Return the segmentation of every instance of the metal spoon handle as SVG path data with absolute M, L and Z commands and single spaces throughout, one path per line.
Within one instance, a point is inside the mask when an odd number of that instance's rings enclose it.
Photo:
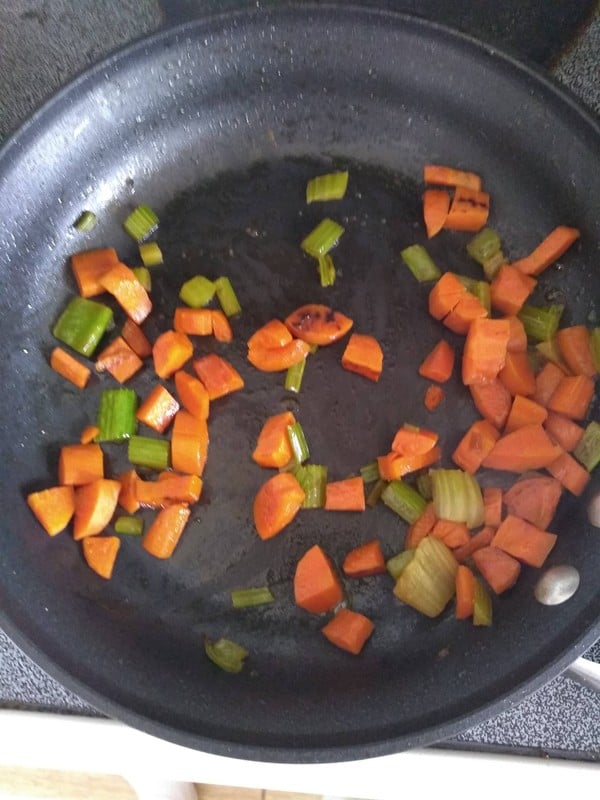
M 591 661 L 582 657 L 580 657 L 573 662 L 563 673 L 566 677 L 570 678 L 581 685 L 593 691 L 600 692 L 600 664 Z

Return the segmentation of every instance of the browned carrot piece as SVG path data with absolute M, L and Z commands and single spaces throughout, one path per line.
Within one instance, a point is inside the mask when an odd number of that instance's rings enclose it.
M 117 301 L 130 318 L 139 325 L 146 319 L 152 308 L 152 303 L 148 294 L 131 269 L 122 263 L 118 263 L 100 277 L 99 282 L 104 289 L 114 296 Z
M 466 335 L 473 320 L 488 317 L 488 311 L 476 296 L 468 292 L 461 297 L 456 305 L 443 320 L 443 324 L 452 331 L 460 335 Z
M 182 370 L 178 370 L 174 376 L 175 386 L 182 406 L 193 416 L 199 419 L 208 419 L 209 414 L 210 402 L 208 392 L 201 381 Z
M 356 477 L 329 483 L 326 486 L 326 496 L 325 509 L 336 511 L 365 511 L 364 484 L 361 477 Z
M 305 341 L 298 339 L 294 339 L 282 347 L 272 348 L 264 348 L 259 346 L 255 346 L 248 351 L 247 359 L 258 369 L 267 372 L 275 372 L 287 370 L 290 367 L 304 360 L 310 351 L 310 345 Z
M 572 420 L 560 414 L 553 412 L 549 412 L 544 425 L 547 432 L 556 443 L 567 452 L 572 452 L 578 445 L 584 433 L 584 429 Z
M 465 545 L 453 550 L 453 554 L 456 560 L 460 563 L 467 561 L 476 551 L 485 547 L 489 546 L 496 533 L 496 528 L 491 526 L 484 526 L 478 533 L 471 537 L 470 541 Z
M 93 442 L 96 437 L 100 433 L 100 429 L 95 425 L 86 425 L 80 435 L 80 444 L 88 444 Z
M 486 420 L 477 420 L 467 431 L 452 454 L 452 460 L 462 469 L 473 474 L 478 470 L 486 456 L 490 453 L 500 436 L 499 432 Z
M 85 388 L 91 374 L 91 370 L 60 347 L 56 347 L 52 351 L 50 358 L 50 364 L 53 370 L 80 389 Z
M 291 461 L 293 454 L 287 430 L 289 426 L 295 424 L 296 420 L 292 412 L 283 412 L 283 413 L 269 417 L 265 422 L 259 434 L 256 447 L 252 456 L 253 460 L 262 467 L 271 468 L 283 468 Z
M 528 522 L 516 516 L 508 515 L 498 529 L 492 541 L 492 546 L 497 547 L 532 567 L 541 567 L 555 544 L 557 538 L 555 534 L 540 529 Z
M 312 345 L 324 346 L 331 344 L 344 336 L 352 327 L 353 321 L 343 314 L 323 305 L 315 304 L 308 304 L 297 309 L 285 319 L 285 324 L 294 336 Z
M 484 525 L 496 528 L 500 525 L 502 518 L 502 512 L 503 494 L 502 489 L 495 487 L 485 487 L 483 490 L 484 510 L 485 512 Z
M 104 477 L 103 454 L 102 450 L 98 444 L 77 444 L 62 447 L 59 456 L 59 484 L 64 485 L 82 485 Z
M 562 493 L 560 482 L 554 478 L 540 475 L 528 478 L 522 478 L 515 483 L 504 493 L 503 500 L 509 514 L 524 519 L 544 531 L 551 524 Z
M 456 187 L 463 187 L 478 192 L 482 189 L 482 184 L 481 178 L 478 174 L 441 165 L 428 164 L 424 166 L 424 183 L 429 184 Z
M 527 335 L 523 324 L 517 316 L 507 316 L 510 326 L 509 342 L 508 340 L 507 350 L 512 353 L 526 352 L 528 346 Z
M 591 478 L 590 473 L 577 461 L 568 453 L 564 452 L 553 462 L 547 468 L 548 472 L 555 478 L 569 491 L 576 496 L 580 496 L 587 486 Z
M 428 386 L 425 392 L 424 399 L 424 405 L 428 411 L 434 411 L 442 402 L 445 396 L 444 390 L 440 387 L 432 384 L 433 385 Z
M 476 319 L 471 323 L 466 339 L 463 353 L 462 368 L 462 377 L 464 385 L 470 385 L 478 383 L 488 383 L 496 378 L 505 363 L 507 354 L 507 348 L 510 332 L 510 325 L 507 320 L 495 319 Z
M 406 455 L 402 455 L 392 450 L 388 455 L 377 458 L 380 477 L 385 480 L 396 480 L 406 475 L 432 465 L 441 459 L 441 450 L 439 446 L 434 446 L 425 453 Z
M 190 510 L 186 504 L 177 503 L 160 510 L 143 537 L 142 546 L 150 554 L 159 559 L 169 559 L 173 553 L 189 520 Z
M 473 560 L 478 569 L 492 589 L 498 595 L 512 587 L 516 582 L 520 574 L 521 566 L 518 560 L 500 548 L 494 546 L 490 546 L 478 550 L 473 553 Z
M 473 616 L 475 580 L 473 573 L 467 566 L 459 565 L 457 570 L 455 579 L 456 591 L 456 604 L 455 617 L 458 619 L 467 619 Z
M 581 374 L 576 376 L 564 376 L 553 393 L 548 403 L 548 409 L 576 420 L 583 420 L 587 415 L 594 393 L 594 380 Z
M 241 376 L 228 361 L 215 354 L 209 354 L 193 361 L 193 366 L 198 376 L 207 390 L 210 401 L 214 400 L 241 389 L 245 386 Z
M 314 545 L 298 561 L 294 576 L 294 594 L 296 605 L 312 613 L 321 614 L 330 611 L 338 605 L 343 600 L 343 590 L 342 585 L 329 558 L 319 545 Z
M 109 523 L 115 511 L 121 489 L 120 481 L 107 479 L 99 479 L 80 487 L 75 490 L 75 505 L 73 535 L 75 540 L 79 540 L 89 536 L 93 536 L 102 532 Z
M 284 323 L 277 319 L 272 319 L 260 328 L 248 339 L 247 344 L 249 349 L 259 348 L 263 349 L 280 348 L 292 341 L 293 337 Z
M 95 363 L 95 367 L 98 372 L 108 371 L 119 383 L 124 383 L 132 377 L 143 366 L 143 362 L 122 337 L 120 335 L 108 345 L 99 355 Z
M 436 522 L 430 534 L 435 538 L 440 539 L 447 547 L 452 548 L 464 546 L 469 543 L 470 539 L 469 529 L 465 523 L 461 522 L 456 522 L 441 519 Z
M 506 359 L 504 366 L 497 376 L 512 396 L 518 395 L 529 396 L 534 394 L 536 386 L 535 376 L 531 368 L 528 357 L 526 353 L 507 352 Z
M 353 333 L 350 337 L 341 359 L 342 366 L 347 370 L 361 375 L 375 382 L 379 380 L 383 367 L 383 352 L 379 343 L 373 336 Z
M 112 577 L 117 556 L 119 550 L 121 545 L 120 539 L 116 536 L 96 536 L 83 538 L 82 545 L 83 555 L 88 566 L 101 577 L 108 580 Z
M 152 346 L 140 326 L 128 317 L 122 328 L 121 335 L 134 352 L 142 359 L 152 355 Z
M 100 294 L 105 291 L 99 280 L 108 270 L 119 263 L 119 259 L 115 250 L 111 248 L 103 248 L 78 253 L 71 255 L 71 267 L 81 296 L 88 298 Z
M 382 574 L 386 572 L 386 565 L 379 541 L 375 539 L 351 550 L 345 557 L 342 567 L 344 573 L 350 577 L 364 577 L 378 574 Z
M 592 378 L 598 373 L 592 357 L 590 332 L 584 324 L 559 329 L 556 334 L 556 340 L 561 356 L 574 375 L 585 375 Z
M 563 377 L 564 373 L 560 367 L 549 361 L 542 368 L 535 377 L 535 391 L 533 395 L 533 399 L 542 406 L 547 407 L 549 400 Z
M 481 415 L 497 429 L 502 429 L 506 423 L 512 402 L 512 397 L 508 391 L 498 378 L 485 384 L 474 384 L 469 387 L 472 398 L 475 406 Z
M 524 274 L 514 266 L 505 263 L 499 270 L 492 282 L 490 287 L 492 307 L 502 313 L 510 316 L 518 313 L 537 284 L 536 280 Z
M 433 502 L 429 502 L 426 506 L 424 511 L 419 517 L 409 528 L 405 540 L 405 549 L 412 549 L 416 548 L 420 541 L 430 534 L 434 526 L 438 520 L 435 511 Z
M 558 226 L 534 249 L 530 255 L 513 263 L 513 265 L 525 274 L 530 275 L 538 275 L 555 261 L 579 238 L 580 234 L 579 230 L 565 226 Z
M 446 220 L 449 211 L 451 198 L 448 191 L 436 189 L 427 189 L 423 194 L 423 215 L 428 238 L 431 238 L 441 231 Z
M 494 469 L 516 472 L 524 472 L 528 470 L 540 469 L 548 466 L 560 455 L 561 449 L 551 441 L 541 424 L 533 424 L 524 426 L 502 436 L 495 444 L 493 449 L 483 462 L 483 466 Z
M 193 356 L 193 344 L 187 335 L 183 333 L 171 330 L 167 330 L 158 336 L 153 346 L 152 352 L 155 371 L 160 378 L 167 379 L 180 369 Z
M 140 509 L 140 504 L 137 498 L 137 485 L 139 478 L 135 470 L 133 469 L 118 476 L 118 480 L 121 486 L 118 499 L 118 504 L 126 510 L 130 515 L 135 513 Z
M 531 399 L 520 395 L 516 395 L 513 401 L 509 416 L 506 423 L 505 432 L 508 433 L 528 425 L 535 424 L 542 424 L 546 421 L 547 415 L 547 410 L 542 406 Z
M 335 615 L 322 629 L 323 635 L 334 645 L 354 655 L 358 655 L 373 632 L 375 627 L 371 620 L 362 614 L 347 608 L 341 608 Z
M 175 331 L 189 335 L 206 336 L 212 335 L 213 331 L 213 324 L 212 309 L 198 308 L 179 307 L 175 309 L 173 327 Z
M 180 475 L 173 472 L 169 472 L 155 481 L 148 481 L 138 480 L 136 486 L 136 495 L 140 506 L 152 508 L 162 508 L 175 503 L 193 504 L 199 501 L 203 485 L 201 478 L 196 475 Z
M 305 493 L 295 477 L 290 472 L 282 472 L 272 477 L 263 484 L 255 496 L 253 507 L 254 524 L 261 539 L 269 539 L 275 536 L 294 519 L 300 509 L 305 498 Z
M 421 376 L 433 381 L 440 383 L 446 382 L 451 376 L 454 368 L 455 356 L 453 348 L 442 338 L 435 346 L 431 352 L 427 355 L 420 365 L 418 371 Z
M 209 440 L 208 427 L 205 420 L 194 417 L 186 411 L 182 410 L 175 415 L 171 438 L 171 463 L 174 470 L 190 475 L 201 476 L 205 467 L 208 454 Z
M 228 343 L 233 340 L 233 332 L 227 316 L 220 310 L 211 310 L 212 318 L 212 328 L 213 334 L 216 340 L 221 342 Z
M 427 429 L 405 424 L 396 432 L 391 449 L 396 453 L 402 455 L 423 455 L 433 449 L 438 442 L 439 436 L 436 432 Z
M 136 415 L 137 419 L 159 433 L 163 433 L 167 428 L 180 408 L 179 404 L 166 388 L 161 385 L 157 385 L 146 398 L 138 409 Z
M 458 186 L 455 191 L 447 217 L 444 224 L 445 229 L 477 232 L 486 225 L 489 214 L 489 193 Z
M 75 497 L 73 487 L 69 485 L 52 487 L 41 491 L 31 493 L 27 495 L 27 503 L 33 513 L 44 529 L 51 536 L 55 536 L 67 527 L 75 511 Z
M 442 320 L 455 308 L 461 298 L 467 293 L 467 289 L 454 273 L 450 272 L 445 272 L 438 280 L 432 288 L 428 297 L 428 306 L 429 312 L 435 319 Z

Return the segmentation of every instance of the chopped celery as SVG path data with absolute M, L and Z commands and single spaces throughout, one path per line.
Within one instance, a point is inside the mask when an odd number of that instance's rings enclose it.
M 82 355 L 89 357 L 92 355 L 105 332 L 113 323 L 113 312 L 107 305 L 82 297 L 75 297 L 69 303 L 62 313 L 54 326 L 52 332 L 55 337 Z
M 214 641 L 206 638 L 204 644 L 205 653 L 211 661 L 224 671 L 232 673 L 240 673 L 244 665 L 244 662 L 248 655 L 248 651 L 240 645 L 230 640 L 223 638 Z
M 133 435 L 129 440 L 128 447 L 128 459 L 133 464 L 146 467 L 160 471 L 165 470 L 169 467 L 170 446 L 168 441 L 149 437 Z
M 301 248 L 307 253 L 317 259 L 330 251 L 337 243 L 344 232 L 344 228 L 333 220 L 325 218 L 312 232 L 305 237 L 301 243 Z
M 297 422 L 287 427 L 287 431 L 290 443 L 295 459 L 298 464 L 301 464 L 310 457 L 310 453 L 301 423 Z
M 539 342 L 535 347 L 536 352 L 543 356 L 543 358 L 554 363 L 567 373 L 570 372 L 563 360 L 555 336 L 545 341 Z
M 99 432 L 96 438 L 98 442 L 120 441 L 134 436 L 137 430 L 136 412 L 137 408 L 137 397 L 134 390 L 126 388 L 104 390 L 101 396 L 97 418 L 97 425 Z
M 306 187 L 306 200 L 307 204 L 318 201 L 327 201 L 341 199 L 344 197 L 347 188 L 348 180 L 348 171 L 341 171 L 317 176 L 309 180 Z
M 305 493 L 305 497 L 302 508 L 322 508 L 325 506 L 328 471 L 327 467 L 322 465 L 314 465 L 299 465 L 294 471 L 294 475 Z
M 380 478 L 373 486 L 366 499 L 366 503 L 369 507 L 373 508 L 379 503 L 382 494 L 387 485 L 386 481 Z
M 402 571 L 394 588 L 394 594 L 401 600 L 427 616 L 434 618 L 441 613 L 455 593 L 455 578 L 458 564 L 449 548 L 443 542 L 428 535 L 419 543 L 412 558 Z
M 119 516 L 114 523 L 114 529 L 117 534 L 136 535 L 140 535 L 143 533 L 144 525 L 143 519 L 139 517 L 129 516 Z
M 497 233 L 491 228 L 485 227 L 474 236 L 469 242 L 466 247 L 467 251 L 472 258 L 482 266 L 492 258 L 501 252 L 501 240 Z
M 269 587 L 261 587 L 233 590 L 231 593 L 232 606 L 237 609 L 242 609 L 272 603 L 275 599 Z
M 152 287 L 152 282 L 150 273 L 147 267 L 143 266 L 144 267 L 134 267 L 132 270 L 135 276 L 147 292 L 150 292 Z
M 181 287 L 179 294 L 179 298 L 187 305 L 193 308 L 198 308 L 206 306 L 212 299 L 216 291 L 215 283 L 202 275 L 197 275 L 184 283 Z
M 83 211 L 74 224 L 74 228 L 80 232 L 84 232 L 92 230 L 97 224 L 97 218 L 95 214 L 88 210 Z
M 242 309 L 231 283 L 228 277 L 222 276 L 217 279 L 214 284 L 218 300 L 224 313 L 227 317 L 231 317 L 240 313 Z
M 159 223 L 159 219 L 152 209 L 147 206 L 142 204 L 137 207 L 125 220 L 123 224 L 125 231 L 131 235 L 137 242 L 141 242 L 150 236 L 157 228 Z
M 415 481 L 417 489 L 423 498 L 427 501 L 431 501 L 433 496 L 432 493 L 432 484 L 431 477 L 428 472 L 418 475 Z
M 470 529 L 483 525 L 485 515 L 483 499 L 481 490 L 476 480 L 471 474 L 458 469 L 431 469 L 430 473 L 432 484 L 432 492 L 435 511 L 437 518 L 457 522 L 465 522 Z
M 413 524 L 423 512 L 427 503 L 416 490 L 406 483 L 400 480 L 393 480 L 384 488 L 381 494 L 381 498 L 385 504 L 409 524 Z
M 491 598 L 489 592 L 479 579 L 475 577 L 474 592 L 474 601 L 473 624 L 477 626 L 491 626 L 493 614 Z
M 360 470 L 360 474 L 362 479 L 364 483 L 372 483 L 378 480 L 380 477 L 378 465 L 378 462 L 375 460 L 364 466 Z
M 537 307 L 526 303 L 517 314 L 522 323 L 529 338 L 539 342 L 549 340 L 556 334 L 564 308 L 563 304 L 555 304 L 544 307 Z
M 592 329 L 590 336 L 590 346 L 592 358 L 595 368 L 600 373 L 600 327 L 595 327 L 597 328 Z
M 139 247 L 140 256 L 145 267 L 153 267 L 162 265 L 164 261 L 162 252 L 159 246 L 156 242 L 148 242 L 150 243 L 140 244 Z
M 415 552 L 415 549 L 407 549 L 390 558 L 386 563 L 386 567 L 388 572 L 394 580 L 398 579 L 405 568 L 410 562 L 414 556 Z
M 333 260 L 330 254 L 326 254 L 318 257 L 318 268 L 320 279 L 320 283 L 322 287 L 326 287 L 334 285 L 336 278 L 336 272 Z
M 593 421 L 588 424 L 580 441 L 572 453 L 583 465 L 590 473 L 600 462 L 600 423 Z
M 488 315 L 491 311 L 491 292 L 490 285 L 487 281 L 481 280 L 476 282 L 474 286 L 470 291 L 479 300 L 482 305 L 488 312 Z
M 286 390 L 297 393 L 300 391 L 307 359 L 302 359 L 300 362 L 288 368 L 285 379 L 284 386 Z
M 469 292 L 473 293 L 478 280 L 465 275 L 459 274 L 457 276 L 459 280 L 462 284 Z
M 440 270 L 435 264 L 426 250 L 422 245 L 415 244 L 402 250 L 400 254 L 402 259 L 414 276 L 420 282 L 436 281 L 442 274 Z
M 488 281 L 492 281 L 495 277 L 503 264 L 507 263 L 507 259 L 501 251 L 496 254 L 485 261 L 482 265 L 485 277 Z

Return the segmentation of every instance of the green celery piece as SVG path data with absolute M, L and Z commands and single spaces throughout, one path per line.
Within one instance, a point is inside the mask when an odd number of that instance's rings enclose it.
M 499 252 L 485 261 L 482 265 L 485 277 L 488 281 L 492 281 L 496 276 L 501 267 L 508 261 L 501 250 Z
M 98 442 L 120 441 L 128 439 L 136 434 L 137 428 L 136 412 L 137 408 L 137 397 L 134 390 L 126 388 L 104 390 L 101 396 L 97 418 L 97 425 L 99 432 L 96 438 Z
M 336 278 L 336 272 L 334 263 L 331 255 L 327 253 L 327 254 L 318 257 L 318 268 L 320 279 L 320 283 L 322 287 L 326 287 L 334 285 Z
M 128 444 L 128 458 L 131 463 L 135 465 L 143 466 L 160 471 L 166 470 L 169 466 L 170 450 L 170 445 L 168 441 L 149 437 L 135 435 L 130 437 Z
M 492 258 L 501 252 L 501 240 L 497 233 L 491 228 L 485 227 L 474 236 L 469 242 L 466 247 L 467 251 L 472 258 L 482 266 Z
M 297 393 L 300 391 L 307 359 L 304 359 L 288 368 L 285 378 L 284 387 L 287 391 L 291 391 Z
M 126 232 L 138 243 L 143 241 L 156 231 L 159 223 L 159 219 L 153 210 L 146 205 L 141 204 L 125 219 L 123 226 Z
M 301 423 L 297 422 L 287 427 L 287 431 L 290 443 L 295 459 L 298 464 L 301 464 L 310 458 L 310 453 Z
M 327 467 L 322 465 L 314 465 L 300 465 L 294 471 L 294 475 L 305 493 L 305 498 L 302 508 L 322 508 L 325 506 L 328 471 Z
M 422 514 L 426 506 L 426 502 L 418 492 L 408 484 L 400 480 L 395 480 L 388 483 L 381 494 L 381 500 L 392 510 L 409 524 L 413 524 Z
M 360 474 L 362 479 L 365 484 L 370 483 L 376 482 L 380 477 L 378 462 L 375 460 L 365 465 L 360 469 Z
M 517 314 L 522 323 L 529 338 L 539 342 L 546 341 L 553 338 L 558 329 L 561 317 L 564 310 L 564 305 L 560 304 L 555 304 L 544 307 L 539 307 L 529 304 L 525 304 Z
M 402 259 L 415 278 L 420 282 L 437 281 L 441 276 L 441 271 L 433 261 L 425 248 L 421 245 L 416 244 L 403 249 L 400 254 Z
M 184 283 L 181 287 L 179 294 L 179 298 L 187 305 L 193 308 L 199 308 L 208 305 L 215 295 L 216 289 L 215 283 L 202 275 L 197 275 Z
M 417 476 L 415 483 L 417 489 L 423 498 L 427 501 L 431 501 L 433 496 L 432 493 L 432 483 L 431 478 L 428 472 Z
M 150 243 L 140 244 L 139 247 L 140 256 L 145 267 L 153 267 L 161 265 L 164 263 L 163 255 L 159 245 L 155 242 L 148 242 Z
M 335 246 L 344 232 L 344 228 L 334 221 L 329 218 L 325 218 L 301 242 L 301 248 L 307 253 L 317 259 L 326 254 Z
M 152 287 L 152 281 L 150 273 L 147 267 L 143 266 L 144 267 L 134 267 L 132 270 L 134 274 L 137 279 L 142 285 L 147 292 L 150 292 Z
M 205 652 L 209 659 L 224 671 L 232 673 L 239 673 L 243 668 L 244 662 L 248 655 L 248 651 L 240 645 L 232 641 L 225 638 L 220 638 L 215 641 L 206 638 L 204 644 Z
M 479 300 L 483 307 L 487 310 L 488 314 L 491 312 L 491 290 L 490 285 L 487 281 L 481 280 L 480 281 L 476 281 L 475 286 L 470 290 L 475 297 Z
M 483 499 L 480 487 L 476 480 L 471 474 L 458 469 L 431 469 L 430 473 L 432 484 L 433 501 L 437 518 L 457 522 L 465 522 L 470 529 L 477 527 L 483 523 L 485 514 Z
M 218 300 L 224 313 L 228 318 L 236 315 L 240 313 L 242 309 L 230 280 L 228 277 L 222 276 L 217 279 L 214 283 Z
M 561 356 L 555 336 L 553 338 L 538 343 L 535 347 L 536 352 L 542 356 L 547 361 L 549 361 L 555 364 L 568 373 L 569 371 Z
M 592 472 L 600 462 L 600 423 L 592 420 L 587 426 L 581 439 L 577 446 L 573 451 L 573 455 L 578 459 L 588 472 Z
M 383 491 L 387 485 L 386 481 L 380 478 L 373 486 L 366 499 L 366 503 L 369 507 L 374 508 L 379 502 L 381 498 Z
M 458 564 L 449 548 L 441 541 L 431 536 L 427 536 L 419 543 L 412 558 L 402 571 L 394 586 L 394 594 L 401 600 L 429 617 L 435 617 L 441 614 L 455 593 L 455 578 Z
M 142 535 L 144 527 L 144 522 L 142 518 L 133 516 L 119 516 L 114 523 L 114 529 L 117 534 L 130 535 Z
M 348 171 L 341 171 L 317 176 L 311 179 L 307 182 L 306 193 L 306 200 L 307 204 L 318 201 L 328 201 L 342 199 L 346 192 L 349 174 Z
M 231 593 L 232 606 L 237 609 L 241 609 L 273 603 L 275 599 L 272 593 L 268 587 L 261 587 L 233 590 Z
M 474 594 L 473 624 L 477 626 L 491 626 L 493 617 L 492 604 L 490 594 L 479 579 L 475 577 Z
M 590 346 L 592 358 L 596 371 L 600 373 L 600 327 L 596 327 L 591 331 L 590 338 Z
M 96 226 L 98 221 L 96 215 L 92 211 L 87 210 L 83 211 L 74 224 L 75 229 L 81 232 L 86 232 L 92 230 Z
M 403 571 L 415 555 L 415 549 L 407 549 L 390 558 L 386 563 L 386 567 L 388 572 L 394 580 L 398 579 Z
M 91 357 L 107 329 L 113 325 L 113 312 L 109 307 L 101 303 L 82 297 L 75 297 L 68 304 L 54 326 L 52 332 L 54 337 L 66 344 L 74 350 L 84 356 Z

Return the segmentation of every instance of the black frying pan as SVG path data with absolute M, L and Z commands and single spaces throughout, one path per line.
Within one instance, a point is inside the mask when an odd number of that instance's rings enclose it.
M 377 535 L 389 555 L 401 547 L 406 528 L 383 506 L 362 516 L 307 511 L 270 543 L 259 541 L 252 527 L 251 500 L 266 475 L 248 457 L 265 416 L 291 406 L 307 431 L 314 461 L 328 463 L 331 477 L 343 477 L 386 449 L 392 433 L 404 420 L 437 428 L 447 455 L 475 415 L 460 382 L 449 383 L 447 401 L 430 417 L 421 405 L 425 382 L 416 376 L 416 365 L 441 334 L 425 312 L 426 296 L 398 260 L 399 248 L 425 239 L 419 219 L 422 164 L 430 160 L 480 171 L 493 196 L 493 220 L 511 257 L 525 253 L 556 223 L 578 225 L 582 242 L 545 276 L 536 299 L 565 297 L 567 322 L 585 322 L 600 308 L 597 269 L 600 234 L 600 132 L 596 121 L 546 78 L 444 28 L 384 12 L 320 7 L 217 17 L 159 34 L 112 57 L 64 90 L 11 139 L 0 157 L 0 336 L 3 347 L 1 428 L 3 500 L 0 596 L 2 626 L 43 667 L 106 714 L 173 741 L 215 753 L 277 761 L 326 761 L 378 755 L 439 740 L 503 709 L 557 674 L 598 637 L 600 610 L 598 537 L 585 518 L 585 500 L 563 499 L 554 526 L 560 537 L 549 563 L 571 562 L 581 571 L 581 589 L 561 608 L 542 607 L 533 600 L 534 571 L 526 569 L 516 588 L 495 604 L 495 625 L 486 631 L 453 620 L 451 610 L 433 622 L 396 603 L 386 578 L 348 583 L 352 605 L 375 619 L 376 633 L 359 659 L 336 651 L 318 633 L 323 621 L 294 608 L 290 581 L 297 558 L 317 541 L 339 562 L 350 547 Z M 119 227 L 126 210 L 139 201 L 157 208 L 166 266 L 156 273 L 151 334 L 167 324 L 182 280 L 198 272 L 231 275 L 244 307 L 234 344 L 223 350 L 245 376 L 247 391 L 214 404 L 204 496 L 172 560 L 155 562 L 133 539 L 124 541 L 114 576 L 108 584 L 89 572 L 68 533 L 52 540 L 41 532 L 24 503 L 24 494 L 53 482 L 58 450 L 92 420 L 101 390 L 112 383 L 101 377 L 83 394 L 69 388 L 49 371 L 50 327 L 74 288 L 66 257 L 80 248 L 114 244 L 124 260 L 135 263 L 135 248 Z M 379 337 L 385 352 L 385 372 L 377 387 L 339 368 L 341 345 L 322 350 L 310 363 L 298 401 L 283 393 L 280 376 L 259 375 L 246 363 L 244 340 L 258 325 L 307 301 L 327 302 L 355 318 L 356 329 Z M 348 227 L 335 257 L 342 274 L 334 289 L 322 291 L 297 242 L 327 212 Z M 350 168 L 349 197 L 330 208 L 304 207 L 305 179 L 332 166 Z M 219 672 L 202 654 L 202 635 L 234 638 L 252 651 L 246 669 L 236 677 Z M 431 243 L 431 253 L 443 267 L 474 274 L 461 234 L 443 234 Z M 266 583 L 272 585 L 277 604 L 239 614 L 228 608 L 231 588 Z M 71 224 L 82 208 L 93 208 L 102 222 L 89 237 L 73 234 Z M 142 396 L 153 382 L 149 370 L 132 384 Z M 111 470 L 124 466 L 121 450 L 108 450 Z

